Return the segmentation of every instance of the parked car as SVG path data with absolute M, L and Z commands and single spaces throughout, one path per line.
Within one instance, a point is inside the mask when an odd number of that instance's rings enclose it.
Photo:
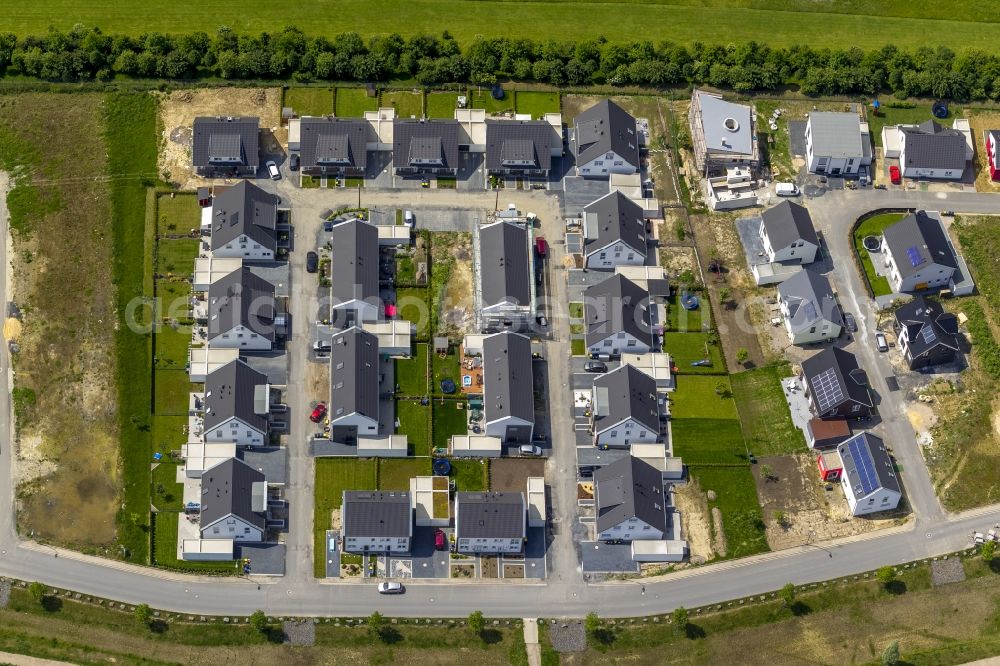
M 529 456 L 541 456 L 543 450 L 539 446 L 532 444 L 522 444 L 519 448 L 520 455 Z
M 293 171 L 298 171 L 300 164 L 300 155 L 297 153 L 292 153 L 290 157 L 289 168 Z
M 310 420 L 314 423 L 318 423 L 322 421 L 327 412 L 327 408 L 326 403 L 320 402 L 313 410 L 310 416 Z
M 435 549 L 440 551 L 447 550 L 448 546 L 448 541 L 446 535 L 443 530 L 437 529 L 434 533 L 434 541 Z
M 889 348 L 886 337 L 883 332 L 876 332 L 875 336 L 876 346 L 879 352 L 887 352 Z
M 775 187 L 775 192 L 778 197 L 794 197 L 800 194 L 799 190 L 794 183 L 778 182 Z
M 897 185 L 901 184 L 901 173 L 899 167 L 895 165 L 889 166 L 889 172 L 891 183 Z
M 401 594 L 405 592 L 404 586 L 398 582 L 383 582 L 378 584 L 377 589 L 380 594 Z
M 543 315 L 537 315 L 536 318 L 536 323 L 540 326 L 544 328 L 548 325 L 547 318 Z
M 605 373 L 609 370 L 607 364 L 601 361 L 589 361 L 584 364 L 584 369 L 586 372 L 601 373 Z
M 316 273 L 318 269 L 318 263 L 319 259 L 317 253 L 313 251 L 309 251 L 306 256 L 306 268 L 307 272 L 312 273 Z
M 845 312 L 843 314 L 843 318 L 846 328 L 851 332 L 857 332 L 857 324 L 852 314 Z
M 269 177 L 273 180 L 281 180 L 281 175 L 279 169 L 274 161 L 267 161 L 266 166 Z
M 547 242 L 545 238 L 541 236 L 537 236 L 535 239 L 535 250 L 538 257 L 543 259 L 547 257 L 548 247 Z
M 405 210 L 403 216 L 403 221 L 406 226 L 412 229 L 415 224 L 415 218 L 413 212 L 410 210 Z
M 328 233 L 333 231 L 334 226 L 334 222 L 330 220 L 323 221 L 323 231 Z

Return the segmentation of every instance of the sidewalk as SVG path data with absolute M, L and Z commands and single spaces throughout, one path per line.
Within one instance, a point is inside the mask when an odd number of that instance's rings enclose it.
M 538 630 L 537 619 L 533 618 L 525 618 L 523 631 L 524 639 L 526 646 L 529 666 L 541 666 L 540 646 L 538 642 Z

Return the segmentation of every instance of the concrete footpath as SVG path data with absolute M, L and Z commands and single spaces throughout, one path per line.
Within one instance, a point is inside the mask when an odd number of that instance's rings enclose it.
M 538 642 L 538 627 L 536 618 L 525 618 L 523 631 L 527 652 L 529 666 L 541 666 L 540 646 Z

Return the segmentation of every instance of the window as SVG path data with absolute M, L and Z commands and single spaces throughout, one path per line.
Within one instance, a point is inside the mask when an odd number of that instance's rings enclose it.
M 252 438 L 252 432 L 248 430 L 247 432 L 246 430 L 246 437 L 248 438 Z
M 857 404 L 854 404 L 852 408 L 852 412 L 859 412 L 861 409 L 861 405 L 856 403 Z
M 630 339 L 627 343 L 628 348 L 629 347 L 633 347 L 636 345 L 636 341 L 634 339 Z
M 647 436 L 647 431 L 643 430 L 641 431 L 640 432 L 639 437 L 643 438 Z
M 250 534 L 250 530 L 251 531 L 249 527 L 245 527 L 244 530 L 244 534 Z
M 610 434 L 611 437 L 613 438 L 618 436 L 618 434 L 617 430 L 612 430 Z
M 652 528 L 648 525 L 646 525 L 642 527 L 643 532 L 644 531 L 647 531 L 651 529 Z

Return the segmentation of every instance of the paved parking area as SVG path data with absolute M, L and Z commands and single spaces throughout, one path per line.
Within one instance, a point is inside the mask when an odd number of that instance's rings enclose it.
M 288 384 L 288 361 L 287 356 L 284 352 L 259 353 L 249 354 L 241 358 L 252 368 L 266 375 L 270 384 L 278 386 L 283 386 Z
M 281 576 L 285 575 L 285 567 L 286 549 L 285 544 L 267 543 L 265 544 L 241 544 L 236 546 L 236 559 L 249 559 L 252 575 Z
M 326 530 L 326 568 L 325 572 L 327 578 L 340 578 L 340 551 L 338 546 L 339 542 L 339 531 L 331 530 Z
M 460 162 L 459 169 L 456 180 L 456 189 L 464 191 L 481 191 L 485 190 L 486 184 L 486 178 L 484 162 L 485 154 L 481 153 L 472 153 L 464 152 L 460 154 Z
M 568 176 L 563 179 L 563 212 L 565 217 L 579 217 L 582 213 L 583 208 L 595 200 L 610 192 L 609 180 L 589 179 L 577 176 Z
M 405 558 L 409 560 L 410 577 L 417 578 L 446 578 L 450 577 L 449 564 L 449 551 L 439 551 L 434 549 L 434 534 L 437 528 L 429 527 L 415 527 L 412 550 Z
M 609 545 L 598 541 L 585 541 L 581 543 L 583 573 L 639 573 L 640 564 L 632 560 L 630 544 Z
M 788 120 L 788 128 L 790 139 L 790 151 L 793 156 L 802 157 L 806 156 L 806 144 L 805 133 L 807 125 L 807 121 L 795 120 Z

